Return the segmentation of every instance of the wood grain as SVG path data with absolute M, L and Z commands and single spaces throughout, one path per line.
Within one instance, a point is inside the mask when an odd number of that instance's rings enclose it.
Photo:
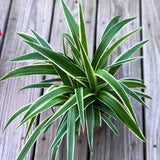
M 149 39 L 149 43 L 148 44 L 144 46 L 143 52 L 144 60 L 143 64 L 144 72 L 144 81 L 147 87 L 146 91 L 145 92 L 149 94 L 153 99 L 151 100 L 145 100 L 147 105 L 149 106 L 149 110 L 145 110 L 145 120 L 146 136 L 147 140 L 146 147 L 146 160 L 159 160 L 160 156 L 160 107 L 159 109 L 160 101 L 160 93 L 159 95 L 160 85 L 159 80 L 160 74 L 160 70 L 159 66 L 160 62 L 160 33 L 159 29 L 160 25 L 160 1 L 156 0 L 152 0 L 148 1 L 149 0 L 143 0 L 142 3 L 142 20 L 143 34 L 143 38 L 144 40 Z
M 102 130 L 95 134 L 94 143 L 94 147 L 93 156 L 91 156 L 91 160 L 103 159 L 104 160 L 116 160 L 114 159 L 123 160 L 143 160 L 143 143 L 139 140 L 125 127 L 122 124 L 115 122 L 115 124 L 119 132 L 119 136 L 114 135 L 108 127 L 104 126 Z M 122 15 L 121 20 L 123 19 L 137 16 L 138 17 L 140 16 L 139 9 L 139 0 L 132 1 L 126 0 L 125 1 L 121 0 L 115 0 L 111 1 L 107 0 L 101 0 L 98 4 L 98 8 L 97 31 L 97 45 L 99 44 L 102 34 L 106 25 L 113 17 L 118 15 Z M 116 76 L 118 79 L 124 77 L 132 77 L 141 78 L 141 65 L 140 60 L 136 62 L 130 63 L 123 66 Z M 123 43 L 117 49 L 110 58 L 111 63 L 118 55 L 131 47 L 132 45 L 137 43 L 140 39 L 140 33 L 137 33 L 130 38 L 129 38 Z M 138 18 L 129 24 L 119 33 L 117 37 L 119 37 L 140 26 L 139 25 L 140 19 Z M 138 102 L 133 101 L 133 105 L 141 128 L 142 128 L 142 106 L 137 103 Z M 139 51 L 136 55 L 140 55 Z
M 37 31 L 41 34 L 46 38 L 47 38 L 49 34 L 48 30 L 49 30 L 51 16 L 52 6 L 52 0 L 45 1 L 43 0 L 25 0 L 21 1 L 17 0 L 13 0 L 10 13 L 7 27 L 6 34 L 2 51 L 0 65 L 0 78 L 9 71 L 21 66 L 25 64 L 25 65 L 29 64 L 28 62 L 19 64 L 15 63 L 6 63 L 6 61 L 14 57 L 22 55 L 26 53 L 31 52 L 31 49 L 27 46 L 25 46 L 21 39 L 16 35 L 16 32 L 28 32 L 30 28 L 31 28 Z M 26 130 L 26 125 L 17 130 L 15 129 L 20 121 L 18 117 L 4 133 L 2 129 L 11 115 L 19 108 L 24 105 L 29 103 L 36 99 L 40 94 L 40 90 L 32 90 L 17 92 L 22 86 L 33 83 L 39 82 L 42 78 L 37 76 L 32 77 L 31 77 L 7 80 L 0 83 L 0 129 L 0 159 L 7 160 L 15 160 L 19 152 L 24 144 L 24 138 Z M 29 153 L 26 157 L 27 160 L 31 159 L 30 158 L 31 154 Z
M 11 4 L 11 0 L 5 0 L 7 1 L 1 0 L 0 1 L 0 29 L 2 33 L 2 36 L 0 38 L 0 48 L 1 48 L 3 37 L 4 39 L 6 27 L 8 21 L 8 17 L 9 11 Z

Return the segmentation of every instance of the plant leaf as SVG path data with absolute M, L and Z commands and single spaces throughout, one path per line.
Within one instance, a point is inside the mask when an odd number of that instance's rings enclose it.
M 27 142 L 24 146 L 19 155 L 17 158 L 17 160 L 23 160 L 28 152 L 31 148 L 41 133 L 44 129 L 43 126 L 44 128 L 44 126 L 50 118 L 50 116 L 48 117 L 43 121 L 39 125 L 34 131 L 30 137 Z
M 73 37 L 76 44 L 78 45 L 77 39 L 79 38 L 79 27 L 73 16 L 69 10 L 67 6 L 64 2 L 63 0 L 61 0 L 61 1 L 63 8 L 64 13 L 67 21 L 68 23 L 68 25 Z
M 107 32 L 117 23 L 118 23 L 119 20 L 121 16 L 117 16 L 113 18 L 106 27 L 102 36 L 102 40 L 103 39 Z
M 68 99 L 61 107 L 51 118 L 46 125 L 47 126 L 51 124 L 58 118 L 65 113 L 70 109 L 76 104 L 76 96 L 74 95 Z
M 54 89 L 49 92 L 48 92 L 42 96 L 37 99 L 31 106 L 27 112 L 24 116 L 21 122 L 21 125 L 25 122 L 28 116 L 36 110 L 42 105 L 43 105 L 50 100 L 51 100 L 57 97 L 66 93 L 74 92 L 73 91 L 73 89 L 69 87 L 65 86 L 61 86 L 54 88 Z
M 103 120 L 110 128 L 116 135 L 120 135 L 119 134 L 114 124 L 102 113 L 101 112 L 101 116 Z
M 8 73 L 3 77 L 0 80 L 1 81 L 9 78 L 18 77 L 30 75 L 57 75 L 57 74 L 54 69 L 52 65 L 50 64 L 33 64 L 35 65 L 30 65 L 19 68 L 12 71 Z
M 120 102 L 108 92 L 106 92 L 102 91 L 104 92 L 99 92 L 98 97 L 97 96 L 98 100 L 99 100 L 107 106 L 117 114 L 117 115 L 120 119 L 134 134 L 141 140 L 145 142 L 146 141 L 145 138 L 139 128 L 137 124 L 133 119 L 129 113 L 128 113 Z
M 135 92 L 138 96 L 150 99 L 151 99 L 153 98 L 148 95 L 142 92 L 138 91 L 132 91 Z
M 93 147 L 93 132 L 94 120 L 93 105 L 92 104 L 90 105 L 86 108 L 86 119 L 87 133 L 88 141 L 90 150 L 92 151 Z
M 106 114 L 110 116 L 114 119 L 120 122 L 122 122 L 118 117 L 115 112 L 106 106 L 101 106 L 103 105 L 99 106 L 95 106 L 95 108 L 100 110 Z
M 83 95 L 83 87 L 79 88 L 77 88 L 75 89 L 75 93 L 77 101 L 78 109 L 80 117 L 80 119 L 83 131 L 84 132 L 85 125 L 84 122 L 84 111 L 83 113 L 84 108 Z
M 25 42 L 27 43 L 33 48 L 37 50 L 42 55 L 50 60 L 58 67 L 62 70 L 69 75 L 74 78 L 81 76 L 81 77 L 85 77 L 85 76 L 84 72 L 67 58 L 64 56 L 48 49 L 38 45 L 30 42 Z
M 129 88 L 143 88 L 143 89 L 147 87 L 142 83 L 140 83 L 142 82 L 135 79 L 122 79 L 118 81 L 122 83 L 125 85 Z
M 37 109 L 31 112 L 21 123 L 22 124 L 26 122 L 27 121 L 40 113 L 41 113 L 46 110 L 52 107 L 54 107 L 54 106 L 65 102 L 68 98 L 67 96 L 61 96 L 63 95 L 59 96 L 53 99 L 48 101 L 43 105 L 41 107 L 37 107 Z
M 50 150 L 51 150 L 57 146 L 55 145 L 59 145 L 58 144 L 60 140 L 60 138 L 61 140 L 67 131 L 67 123 L 68 113 L 66 114 L 64 114 L 59 124 L 57 129 L 55 138 L 50 148 Z
M 63 114 L 65 113 L 71 108 L 75 105 L 76 105 L 77 101 L 76 100 L 76 96 L 74 95 L 68 99 L 61 107 L 52 117 L 48 122 L 46 125 L 47 126 L 51 124 L 52 123 Z M 89 97 L 93 96 L 93 94 L 87 91 L 86 90 L 86 93 L 84 89 L 84 94 L 83 98 L 87 100 L 89 100 L 85 103 L 90 103 L 94 100 L 93 99 L 88 99 L 88 97 L 91 98 Z
M 131 115 L 131 118 L 132 116 L 134 120 L 137 124 L 137 120 L 133 109 L 128 97 L 126 93 L 120 84 L 111 74 L 104 70 L 100 70 L 100 69 L 96 71 L 96 75 L 108 83 L 110 86 L 116 93 L 124 104 L 125 104 L 126 108 Z
M 38 61 L 42 60 L 41 61 L 49 60 L 47 59 L 41 55 L 37 52 L 32 52 L 34 53 L 31 53 L 21 56 L 15 58 L 8 61 L 17 61 L 15 62 L 20 61 L 34 60 L 40 60 Z
M 98 64 L 97 65 L 97 69 L 104 68 L 105 68 L 107 64 L 108 58 L 113 52 L 120 43 L 121 43 L 127 38 L 133 34 L 141 29 L 142 28 L 138 29 L 137 29 L 127 34 L 119 39 L 111 45 L 112 46 L 108 48 L 100 59 Z
M 64 34 L 62 36 L 66 38 L 71 48 L 71 52 L 77 65 L 80 67 L 81 67 L 80 53 L 79 52 L 75 45 L 74 41 L 70 35 L 66 33 L 62 33 Z
M 46 41 L 39 35 L 34 31 L 31 29 L 32 32 L 35 36 L 39 42 L 42 46 L 47 48 L 53 50 L 49 43 Z
M 96 127 L 100 127 L 101 125 L 101 113 L 99 109 L 95 109 L 95 105 L 94 108 L 94 126 Z
M 67 121 L 65 121 L 66 115 L 64 114 L 63 118 L 61 120 L 57 130 L 56 136 L 54 140 L 54 141 L 51 146 L 50 149 L 52 149 L 57 145 L 58 145 L 60 139 L 62 139 L 62 138 L 67 131 Z M 85 108 L 86 109 L 91 103 L 95 102 L 93 100 L 93 98 L 89 97 L 85 99 L 85 104 L 84 102 Z M 76 122 L 79 118 L 79 114 L 77 114 L 76 117 Z M 65 123 L 62 123 L 63 122 Z
M 97 80 L 93 69 L 88 56 L 87 55 L 81 43 L 79 41 L 80 48 L 81 48 L 83 63 L 83 67 L 84 65 L 86 75 L 88 80 L 90 84 L 91 89 L 94 91 L 96 88 L 97 84 Z
M 24 140 L 26 140 L 29 134 L 34 123 L 37 117 L 38 116 L 36 116 L 32 118 L 29 122 L 26 134 Z
M 76 108 L 75 106 L 73 107 L 68 111 L 69 113 L 68 112 L 67 127 L 67 156 L 69 160 L 72 160 L 74 155 L 74 149 L 75 133 L 75 123 L 76 115 L 75 117 L 76 112 Z
M 16 33 L 25 40 L 28 41 L 38 44 L 39 43 L 36 38 L 27 34 L 23 33 Z
M 64 85 L 71 86 L 72 88 L 73 84 L 71 78 L 67 75 L 69 74 L 67 74 L 59 68 L 56 66 L 54 66 L 56 71 L 57 71 L 58 75 L 60 76 L 62 81 Z
M 143 103 L 143 99 L 142 101 L 141 98 L 139 98 L 137 94 L 126 86 L 122 83 L 120 81 L 120 83 L 128 95 L 129 95 L 139 102 L 147 108 L 148 108 L 144 102 Z
M 105 69 L 109 69 L 110 68 L 111 69 L 113 67 L 119 66 L 127 62 L 129 62 L 139 60 L 143 58 L 142 56 L 138 57 L 130 58 L 116 62 L 115 63 L 110 65 L 105 68 Z
M 121 54 L 113 63 L 113 64 L 119 61 L 121 61 L 127 59 L 132 55 L 138 50 L 146 43 L 149 41 L 147 40 L 145 41 L 143 41 L 137 44 L 124 53 Z M 120 64 L 119 66 L 113 67 L 109 70 L 109 73 L 113 75 L 118 71 L 121 66 Z
M 27 104 L 29 105 L 26 105 L 21 108 L 14 113 L 8 121 L 4 128 L 4 131 L 10 124 L 10 123 L 22 113 L 29 109 L 29 108 L 31 105 L 32 104 Z
M 104 37 L 100 43 L 95 53 L 93 58 L 92 65 L 95 71 L 97 68 L 97 64 L 98 64 L 101 57 L 102 55 L 103 57 L 103 53 L 106 48 L 115 35 L 122 29 L 122 27 L 131 21 L 135 19 L 136 18 L 129 18 L 131 19 L 127 19 L 120 22 L 114 25 L 104 36 Z
M 86 33 L 85 24 L 83 16 L 82 8 L 80 2 L 79 5 L 79 16 L 80 26 L 79 30 L 80 28 L 79 34 L 80 32 L 80 42 L 81 42 L 84 49 L 87 55 L 88 55 L 88 49 L 87 40 Z

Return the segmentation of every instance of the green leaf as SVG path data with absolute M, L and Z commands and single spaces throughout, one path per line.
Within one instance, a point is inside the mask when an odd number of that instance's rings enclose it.
M 94 118 L 93 105 L 92 104 L 90 105 L 86 108 L 86 119 L 87 133 L 89 147 L 92 152 L 93 146 L 93 132 L 94 122 Z
M 84 111 L 83 113 L 84 108 L 83 93 L 83 87 L 79 88 L 77 88 L 75 89 L 75 93 L 77 101 L 79 114 L 80 115 L 80 119 L 83 131 L 83 133 L 85 128 L 84 119 Z
M 101 125 L 101 113 L 99 109 L 95 109 L 95 105 L 94 108 L 94 126 L 96 127 L 100 127 Z
M 118 23 L 119 20 L 121 16 L 117 16 L 113 18 L 106 27 L 102 36 L 102 40 L 103 39 L 107 32 L 117 23 Z
M 18 77 L 30 75 L 57 75 L 57 74 L 54 69 L 52 65 L 50 64 L 33 64 L 35 65 L 30 65 L 19 68 L 12 71 L 8 73 L 3 77 L 0 80 L 1 81 L 9 78 Z
M 104 70 L 100 70 L 100 69 L 96 71 L 96 75 L 108 83 L 110 86 L 116 93 L 124 104 L 125 104 L 126 108 L 133 118 L 136 123 L 137 123 L 137 120 L 133 109 L 128 97 L 126 93 L 118 81 L 110 74 L 106 71 Z
M 50 118 L 50 115 L 49 117 L 45 119 L 45 120 L 40 123 L 42 124 L 39 124 L 39 125 L 34 131 L 30 137 L 27 142 L 24 146 L 19 155 L 17 158 L 17 160 L 23 160 L 28 152 L 31 148 L 37 139 L 44 129 L 44 126 Z
M 47 126 L 51 124 L 58 118 L 65 113 L 71 108 L 75 105 L 76 105 L 77 101 L 76 99 L 76 95 L 74 95 L 68 99 L 61 107 L 52 117 L 48 122 L 46 125 Z M 87 105 L 84 106 L 88 106 L 88 104 L 89 102 L 89 104 L 93 102 L 93 99 L 90 97 L 94 95 L 93 94 L 87 91 L 85 92 L 84 90 L 84 96 L 82 97 L 88 101 L 86 103 Z M 89 100 L 88 98 L 89 96 Z
M 69 75 L 74 78 L 81 76 L 81 77 L 85 77 L 85 76 L 84 72 L 67 58 L 64 56 L 48 49 L 38 45 L 30 42 L 25 42 L 27 43 L 33 48 L 37 50 L 42 55 L 52 61 L 56 66 Z
M 131 116 L 125 109 L 121 103 L 112 95 L 108 92 L 106 92 L 102 91 L 104 92 L 99 92 L 98 97 L 97 95 L 98 100 L 99 100 L 107 106 L 116 113 L 119 118 L 133 133 L 141 140 L 145 142 L 146 141 L 144 136 L 143 135 L 138 126 L 135 122 Z
M 34 53 L 31 53 L 21 56 L 15 58 L 8 61 L 17 61 L 15 62 L 19 61 L 23 61 L 34 60 L 42 61 L 49 60 L 47 59 L 41 55 L 37 52 L 32 52 Z
M 133 31 L 128 34 L 127 34 L 119 39 L 111 45 L 112 46 L 108 48 L 100 59 L 98 64 L 97 65 L 97 69 L 104 68 L 105 68 L 107 64 L 108 58 L 113 52 L 120 43 L 121 43 L 127 38 L 133 34 L 141 29 L 142 28 L 138 29 L 137 29 Z
M 75 117 L 76 112 L 76 108 L 75 106 L 73 107 L 68 111 L 69 113 L 68 112 L 67 127 L 67 154 L 68 160 L 72 160 L 74 155 L 74 149 L 75 133 L 75 121 L 76 115 Z
M 87 40 L 86 33 L 85 24 L 83 16 L 82 8 L 80 2 L 79 5 L 79 19 L 80 23 L 79 21 L 80 26 L 79 30 L 80 28 L 79 34 L 80 32 L 80 42 L 81 42 L 84 49 L 87 55 L 88 55 L 88 49 Z
M 56 66 L 54 66 L 56 71 L 57 71 L 58 75 L 60 76 L 62 81 L 64 85 L 71 86 L 72 88 L 73 84 L 71 78 L 63 71 L 59 68 Z
M 39 42 L 42 46 L 47 48 L 53 50 L 49 43 L 46 41 L 39 35 L 34 31 L 31 29 L 32 32 L 35 36 Z
M 34 84 L 28 85 L 20 89 L 19 91 L 21 91 L 25 89 L 34 88 L 47 88 L 51 86 L 52 85 L 54 84 L 41 83 L 37 83 L 39 84 Z
M 37 109 L 32 111 L 21 123 L 22 124 L 26 122 L 27 121 L 40 113 L 41 113 L 46 110 L 57 105 L 65 102 L 68 98 L 67 96 L 61 96 L 63 95 L 59 96 L 46 102 L 45 104 L 39 107 L 37 107 Z
M 122 83 L 120 83 L 128 95 L 129 95 L 139 102 L 147 108 L 148 108 L 144 102 L 143 103 L 143 99 L 142 101 L 141 98 L 139 98 L 137 94 L 126 86 Z
M 73 16 L 69 10 L 67 6 L 64 2 L 63 0 L 61 0 L 61 1 L 63 8 L 64 13 L 67 21 L 68 23 L 68 25 L 73 37 L 76 44 L 78 44 L 77 40 L 79 37 L 79 27 Z
M 135 19 L 136 18 L 129 18 L 131 19 L 127 19 L 120 22 L 114 25 L 104 36 L 104 37 L 100 43 L 95 53 L 93 58 L 92 65 L 95 70 L 97 69 L 97 65 L 99 62 L 99 61 L 103 55 L 103 53 L 106 48 L 110 42 L 114 37 L 122 28 L 125 25 L 131 21 Z
M 39 43 L 36 38 L 33 37 L 27 34 L 23 33 L 16 33 L 25 40 L 28 41 L 38 44 Z
M 81 127 L 80 119 L 79 117 L 75 124 L 75 135 L 80 135 Z
M 60 140 L 61 138 L 62 140 L 62 138 L 67 131 L 67 127 L 66 114 L 64 114 L 64 115 L 60 122 L 56 133 L 56 137 L 55 137 L 54 141 L 51 146 L 50 149 L 52 149 L 58 145 Z M 93 98 L 89 97 L 87 98 L 86 98 L 84 102 L 85 108 L 86 109 L 90 104 L 94 102 Z M 79 118 L 79 114 L 77 114 L 76 117 L 76 122 Z
M 129 88 L 141 88 L 145 89 L 147 87 L 142 83 L 140 83 L 142 82 L 135 79 L 122 79 L 118 81 L 122 83 L 125 85 Z
M 54 148 L 58 145 L 59 142 L 63 137 L 67 131 L 67 123 L 68 113 L 66 114 L 64 114 L 58 126 L 58 129 L 57 129 L 55 138 L 50 148 L 50 150 Z
M 74 43 L 74 41 L 70 35 L 66 33 L 62 33 L 64 34 L 62 36 L 66 38 L 71 48 L 71 52 L 77 65 L 80 67 L 81 67 L 80 53 L 79 52 Z
M 150 99 L 151 99 L 153 98 L 148 95 L 142 92 L 138 91 L 132 91 L 135 92 L 138 96 Z
M 119 61 L 121 61 L 127 59 L 132 55 L 138 50 L 146 43 L 149 41 L 147 40 L 148 41 L 143 41 L 137 44 L 133 47 L 129 49 L 129 50 L 124 53 L 121 54 L 113 63 L 113 64 Z M 109 70 L 109 73 L 113 75 L 118 71 L 121 66 L 121 65 L 114 67 Z
M 4 128 L 4 131 L 10 124 L 10 123 L 22 113 L 29 109 L 29 108 L 31 105 L 32 104 L 27 104 L 29 105 L 26 105 L 21 108 L 14 113 L 8 121 Z
M 114 119 L 120 122 L 122 122 L 118 117 L 115 112 L 108 107 L 103 105 L 99 105 L 101 106 L 95 106 L 96 109 L 100 110 L 106 114 L 106 115 L 110 116 Z
M 116 62 L 110 65 L 105 68 L 106 69 L 114 67 L 119 66 L 125 63 L 133 61 L 139 60 L 143 58 L 142 56 L 138 57 L 130 58 Z
M 101 112 L 101 116 L 103 120 L 110 128 L 116 135 L 120 135 L 119 134 L 114 124 L 102 113 Z
M 126 80 L 131 81 L 142 82 L 143 80 L 135 78 L 131 78 L 130 77 L 126 78 L 119 79 L 121 80 Z
M 26 134 L 24 140 L 26 140 L 29 134 L 34 123 L 37 117 L 38 116 L 36 116 L 32 118 L 29 122 Z
M 69 87 L 65 86 L 62 86 L 55 88 L 49 92 L 48 92 L 37 99 L 31 106 L 27 112 L 24 116 L 21 122 L 22 125 L 26 120 L 28 116 L 36 110 L 42 105 L 43 105 L 50 100 L 51 100 L 57 97 L 66 93 L 70 93 L 73 92 L 73 89 Z
M 68 99 L 61 107 L 51 118 L 47 123 L 45 127 L 51 124 L 58 118 L 65 113 L 70 109 L 76 104 L 76 96 L 74 95 Z
M 84 65 L 86 75 L 88 80 L 90 84 L 91 89 L 94 91 L 96 88 L 97 84 L 97 80 L 93 69 L 88 56 L 87 55 L 81 43 L 79 41 L 80 48 L 81 48 L 83 63 L 83 67 Z
M 62 140 L 63 139 L 60 139 L 55 147 L 53 148 L 52 153 L 52 160 L 56 160 L 56 159 L 58 148 Z

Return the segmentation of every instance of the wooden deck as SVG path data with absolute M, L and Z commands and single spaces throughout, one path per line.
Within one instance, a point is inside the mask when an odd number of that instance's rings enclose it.
M 117 15 L 122 15 L 122 19 L 136 16 L 138 18 L 134 22 L 129 24 L 118 36 L 122 35 L 142 25 L 143 30 L 130 38 L 118 48 L 111 60 L 119 54 L 141 40 L 150 39 L 149 43 L 139 52 L 135 53 L 138 55 L 144 55 L 143 61 L 139 61 L 127 64 L 120 71 L 117 77 L 130 77 L 143 78 L 144 82 L 147 86 L 145 92 L 152 96 L 153 100 L 144 100 L 151 109 L 145 110 L 138 102 L 133 101 L 134 108 L 136 112 L 140 126 L 147 139 L 146 145 L 139 141 L 125 126 L 115 123 L 120 133 L 119 137 L 115 136 L 108 127 L 103 127 L 99 132 L 94 135 L 94 152 L 91 156 L 88 149 L 86 136 L 82 135 L 76 138 L 75 151 L 75 160 L 156 160 L 160 160 L 160 80 L 159 82 L 160 74 L 160 0 L 82 0 L 85 17 L 89 44 L 90 58 L 92 58 L 92 53 L 99 41 L 103 31 L 106 25 L 111 18 Z M 9 71 L 25 64 L 23 63 L 6 63 L 7 60 L 30 52 L 31 50 L 28 46 L 24 44 L 15 32 L 26 32 L 30 33 L 30 28 L 35 30 L 51 43 L 54 49 L 58 51 L 62 51 L 61 42 L 61 32 L 68 32 L 67 25 L 64 18 L 61 5 L 60 0 L 0 0 L 0 28 L 3 34 L 0 38 L 0 78 Z M 42 94 L 41 89 L 33 89 L 17 92 L 22 86 L 40 81 L 44 77 L 36 76 L 25 77 L 7 80 L 0 83 L 0 160 L 15 160 L 18 153 L 22 148 L 24 144 L 24 138 L 27 127 L 25 125 L 17 130 L 15 129 L 21 117 L 15 120 L 4 133 L 2 130 L 10 116 L 19 108 L 23 105 L 28 103 L 34 100 Z M 26 160 L 50 160 L 50 156 L 49 147 L 53 140 L 58 122 L 55 122 L 53 126 L 46 135 L 42 135 L 34 146 L 30 153 L 26 156 Z M 57 160 L 66 160 L 66 142 L 64 138 L 58 155 Z M 77 0 L 65 0 L 73 13 L 77 18 L 78 10 Z M 48 113 L 46 112 L 40 115 L 39 121 L 43 120 Z

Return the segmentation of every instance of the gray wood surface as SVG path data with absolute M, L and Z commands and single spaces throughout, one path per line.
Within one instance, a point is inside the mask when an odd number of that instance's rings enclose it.
M 8 17 L 9 11 L 11 4 L 11 0 L 5 0 L 7 1 L 1 0 L 0 1 L 0 28 L 2 33 L 2 37 L 0 39 L 0 47 L 1 49 L 2 42 L 5 35 L 5 29 L 8 21 Z
M 160 75 L 159 63 L 160 65 L 160 46 L 159 42 L 160 32 L 160 1 L 158 0 L 98 0 L 82 0 L 88 40 L 89 46 L 90 60 L 93 56 L 94 46 L 99 44 L 103 31 L 108 22 L 116 15 L 122 15 L 122 19 L 136 16 L 138 18 L 130 23 L 120 32 L 115 40 L 119 37 L 137 28 L 142 24 L 143 29 L 141 34 L 138 32 L 121 44 L 111 57 L 110 63 L 121 53 L 140 41 L 140 39 L 150 39 L 149 43 L 144 46 L 142 52 L 137 52 L 135 56 L 144 54 L 144 60 L 126 64 L 117 75 L 117 78 L 128 77 L 144 78 L 144 82 L 147 87 L 145 92 L 152 96 L 153 100 L 145 100 L 150 109 L 143 111 L 142 106 L 136 102 L 132 101 L 140 126 L 146 136 L 147 142 L 145 145 L 139 140 L 125 127 L 117 122 L 113 121 L 119 130 L 120 136 L 116 137 L 107 126 L 103 126 L 101 130 L 94 134 L 94 150 L 93 155 L 89 153 L 86 135 L 76 136 L 74 160 L 79 160 L 159 160 L 160 154 L 160 96 L 158 92 L 160 89 L 159 79 Z M 35 30 L 47 40 L 48 40 L 56 51 L 62 51 L 62 32 L 69 32 L 66 21 L 64 17 L 60 0 L 4 0 L 0 0 L 0 28 L 3 34 L 0 38 L 0 78 L 9 71 L 24 65 L 30 64 L 30 62 L 20 63 L 6 63 L 7 60 L 33 51 L 28 46 L 24 44 L 16 34 L 16 32 L 32 33 L 28 30 L 31 28 Z M 28 126 L 25 125 L 17 130 L 15 129 L 20 121 L 21 117 L 17 118 L 4 133 L 2 130 L 7 121 L 14 112 L 22 106 L 33 101 L 40 96 L 43 90 L 37 89 L 33 89 L 25 90 L 21 92 L 17 92 L 22 86 L 38 82 L 43 78 L 40 76 L 30 76 L 28 77 L 10 79 L 0 83 L 0 159 L 5 160 L 15 160 L 19 152 L 22 148 L 24 144 L 24 136 Z M 36 144 L 34 149 L 31 150 L 25 159 L 28 160 L 50 160 L 50 153 L 48 150 L 54 138 L 58 122 L 57 120 L 46 135 L 41 135 Z M 60 147 L 57 160 L 67 160 L 66 137 L 65 137 Z M 78 0 L 64 0 L 67 4 L 78 21 Z M 51 113 L 49 110 L 40 115 L 40 122 Z M 97 25 L 96 22 L 96 7 L 97 9 Z M 97 27 L 95 32 L 95 23 Z M 68 53 L 70 48 L 68 46 Z M 48 76 L 44 78 L 50 78 Z
M 91 156 L 91 160 L 116 160 L 114 159 L 123 160 L 143 160 L 143 143 L 138 139 L 125 127 L 118 122 L 114 122 L 118 130 L 120 135 L 116 136 L 108 127 L 104 126 L 101 131 L 95 134 L 93 156 Z M 119 0 L 112 0 L 114 1 L 106 0 L 101 0 L 98 4 L 98 8 L 97 31 L 97 45 L 98 45 L 105 27 L 110 20 L 116 15 L 122 15 L 121 20 L 123 19 L 137 16 L 138 17 L 140 16 L 139 9 L 139 0 L 132 1 L 128 0 L 127 1 Z M 117 78 L 130 77 L 141 78 L 141 65 L 140 61 L 131 63 L 125 64 L 122 68 L 117 74 Z M 136 33 L 130 38 L 129 38 L 118 47 L 111 57 L 110 62 L 113 62 L 118 55 L 128 49 L 133 45 L 137 43 L 140 39 L 140 33 Z M 140 26 L 140 19 L 138 18 L 127 25 L 118 35 L 119 37 L 131 31 Z M 133 104 L 141 129 L 142 127 L 142 106 L 135 102 L 131 104 Z M 140 55 L 139 51 L 135 56 Z M 105 5 L 106 9 L 103 9 Z
M 6 61 L 12 58 L 31 52 L 30 47 L 26 46 L 22 41 L 16 34 L 16 32 L 29 32 L 30 28 L 34 29 L 47 39 L 48 35 L 49 35 L 50 19 L 52 11 L 52 0 L 48 1 L 38 0 L 25 0 L 21 1 L 17 0 L 13 0 L 11 8 L 8 23 L 6 30 L 6 34 L 4 43 L 1 55 L 0 68 L 0 77 L 5 74 L 9 71 L 21 66 L 25 64 L 29 64 L 28 62 L 19 64 L 15 63 L 6 63 Z M 29 103 L 38 98 L 40 94 L 40 90 L 32 90 L 17 92 L 22 86 L 33 83 L 39 82 L 43 78 L 36 76 L 32 77 L 22 78 L 17 79 L 7 80 L 0 83 L 0 129 L 0 159 L 5 160 L 15 160 L 19 152 L 24 144 L 24 138 L 26 130 L 26 125 L 16 130 L 17 125 L 20 120 L 18 117 L 4 133 L 2 129 L 11 115 L 19 108 L 24 105 Z M 30 154 L 26 155 L 26 160 L 30 159 Z
M 159 108 L 160 102 L 160 93 L 159 95 L 160 85 L 159 81 L 160 73 L 160 66 L 159 68 L 160 60 L 160 33 L 159 29 L 160 25 L 160 1 L 154 0 L 143 0 L 142 3 L 142 15 L 143 35 L 143 39 L 149 39 L 149 44 L 145 45 L 143 50 L 144 60 L 143 69 L 144 67 L 144 81 L 147 87 L 146 91 L 145 92 L 152 96 L 153 100 L 145 100 L 147 105 L 149 106 L 149 110 L 145 110 L 145 126 L 147 142 L 146 145 L 146 160 L 159 160 L 160 158 L 160 106 Z

